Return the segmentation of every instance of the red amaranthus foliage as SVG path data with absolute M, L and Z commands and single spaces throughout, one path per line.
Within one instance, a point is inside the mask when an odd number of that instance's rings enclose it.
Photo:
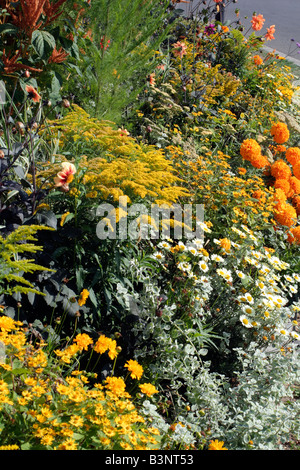
M 2 54 L 1 59 L 4 65 L 4 69 L 5 73 L 9 74 L 21 70 L 27 70 L 33 72 L 42 72 L 42 69 L 38 69 L 21 63 L 17 61 L 21 58 L 21 54 L 18 50 L 15 55 L 11 56 L 7 55 L 5 49 L 4 49 Z
M 55 47 L 52 53 L 52 54 L 48 60 L 48 63 L 60 63 L 64 62 L 67 58 L 69 54 L 65 51 L 64 51 L 62 47 L 58 50 Z
M 8 21 L 17 26 L 20 30 L 25 32 L 30 39 L 34 31 L 51 23 L 61 14 L 60 8 L 67 0 L 59 0 L 55 2 L 50 2 L 50 0 L 21 0 L 17 3 L 14 3 L 9 0 L 0 0 L 0 6 L 7 9 L 8 15 Z

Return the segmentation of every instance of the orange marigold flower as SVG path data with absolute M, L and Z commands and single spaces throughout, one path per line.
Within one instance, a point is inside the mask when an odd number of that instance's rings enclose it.
M 240 167 L 238 169 L 239 174 L 242 175 L 246 174 L 247 171 L 246 168 Z
M 250 163 L 256 168 L 260 169 L 270 165 L 270 163 L 266 157 L 260 154 L 261 155 L 255 155 L 250 159 Z
M 291 243 L 300 244 L 300 226 L 296 226 L 298 227 L 293 227 L 289 230 L 288 235 L 288 239 L 289 243 Z
M 247 139 L 242 142 L 240 149 L 240 153 L 244 160 L 249 160 L 249 161 L 253 158 L 259 155 L 261 155 L 261 149 L 259 144 L 253 139 Z
M 292 227 L 291 226 L 296 222 L 297 218 L 297 214 L 295 209 L 292 205 L 283 202 L 283 203 L 277 203 L 275 218 L 277 222 L 284 226 Z
M 252 28 L 253 30 L 257 31 L 261 30 L 264 24 L 265 20 L 263 17 L 264 16 L 260 14 L 258 15 L 253 15 L 251 20 Z
M 258 66 L 262 64 L 263 63 L 263 59 L 258 55 L 254 55 L 253 58 L 254 64 Z
M 300 196 L 296 195 L 293 199 L 292 201 L 293 205 L 295 208 L 297 215 L 300 215 Z
M 288 129 L 285 123 L 279 122 L 272 124 L 272 126 L 270 132 L 273 137 L 274 141 L 279 144 L 282 144 L 288 141 L 290 134 Z
M 39 102 L 41 98 L 37 91 L 33 86 L 27 85 L 25 88 L 26 91 L 31 99 L 35 102 Z
M 298 147 L 291 147 L 286 150 L 286 158 L 291 165 L 293 166 L 297 163 L 300 162 L 300 148 Z
M 260 199 L 261 198 L 263 193 L 262 194 L 262 190 L 259 189 L 257 190 L 252 193 L 252 197 L 258 199 Z
M 276 188 L 275 191 L 274 196 L 273 194 L 274 201 L 281 203 L 286 201 L 287 197 L 285 193 L 282 189 L 283 188 Z
M 73 176 L 76 172 L 76 168 L 72 163 L 68 162 L 62 162 L 62 164 L 63 170 L 58 173 L 54 180 L 56 187 L 61 187 L 64 191 L 68 191 L 69 189 L 69 185 L 73 180 L 74 176 Z
M 271 175 L 277 179 L 283 178 L 284 179 L 289 179 L 292 175 L 291 169 L 290 168 L 287 163 L 286 163 L 281 159 L 279 159 L 271 165 Z
M 293 176 L 292 176 L 289 181 L 291 189 L 293 190 L 293 196 L 294 194 L 296 195 L 300 194 L 300 181 L 297 177 Z
M 300 178 L 300 162 L 297 163 L 293 165 L 293 170 L 294 176 L 296 176 L 299 180 Z
M 266 40 L 271 40 L 275 39 L 274 35 L 275 31 L 275 25 L 271 25 L 268 29 L 267 27 L 267 33 L 265 35 Z
M 289 180 L 282 178 L 277 178 L 274 184 L 274 188 L 278 189 L 279 188 L 283 190 L 286 196 L 288 196 L 289 192 L 290 192 L 291 188 L 289 181 Z

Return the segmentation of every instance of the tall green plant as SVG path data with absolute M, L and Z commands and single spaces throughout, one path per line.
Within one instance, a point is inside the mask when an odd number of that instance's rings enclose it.
M 86 54 L 82 56 L 85 81 L 85 89 L 90 95 L 95 116 L 107 118 L 119 123 L 123 110 L 127 104 L 133 101 L 144 84 L 147 77 L 155 68 L 155 53 L 158 47 L 167 36 L 168 32 L 168 0 L 159 1 L 155 0 L 141 2 L 140 0 L 96 0 L 91 3 L 91 7 L 84 15 L 84 24 L 89 24 L 89 39 L 86 48 Z

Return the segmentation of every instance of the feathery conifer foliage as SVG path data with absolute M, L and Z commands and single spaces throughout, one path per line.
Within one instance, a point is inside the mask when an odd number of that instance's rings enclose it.
M 88 22 L 88 35 L 89 39 L 86 44 L 85 54 L 82 58 L 85 69 L 85 95 L 88 90 L 93 103 L 94 115 L 120 123 L 122 112 L 125 107 L 134 100 L 146 81 L 147 77 L 155 67 L 155 51 L 167 36 L 169 28 L 167 19 L 169 15 L 168 8 L 169 0 L 160 1 L 156 0 L 147 1 L 133 0 L 93 0 L 88 11 L 84 12 L 82 20 L 84 26 Z

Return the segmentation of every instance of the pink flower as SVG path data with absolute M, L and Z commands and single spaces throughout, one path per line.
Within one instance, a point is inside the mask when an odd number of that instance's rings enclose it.
M 63 167 L 62 171 L 60 171 L 54 179 L 55 185 L 55 186 L 60 188 L 65 192 L 69 191 L 69 185 L 73 180 L 74 176 L 72 176 L 76 173 L 76 169 L 75 167 L 72 163 L 68 162 L 62 162 L 62 167 Z
M 265 35 L 266 40 L 270 40 L 275 39 L 274 35 L 275 31 L 275 25 L 271 25 L 270 28 L 267 29 L 267 33 Z
M 179 56 L 181 59 L 186 53 L 186 45 L 182 42 L 179 41 L 174 44 L 173 45 L 174 48 L 173 52 L 175 56 Z

